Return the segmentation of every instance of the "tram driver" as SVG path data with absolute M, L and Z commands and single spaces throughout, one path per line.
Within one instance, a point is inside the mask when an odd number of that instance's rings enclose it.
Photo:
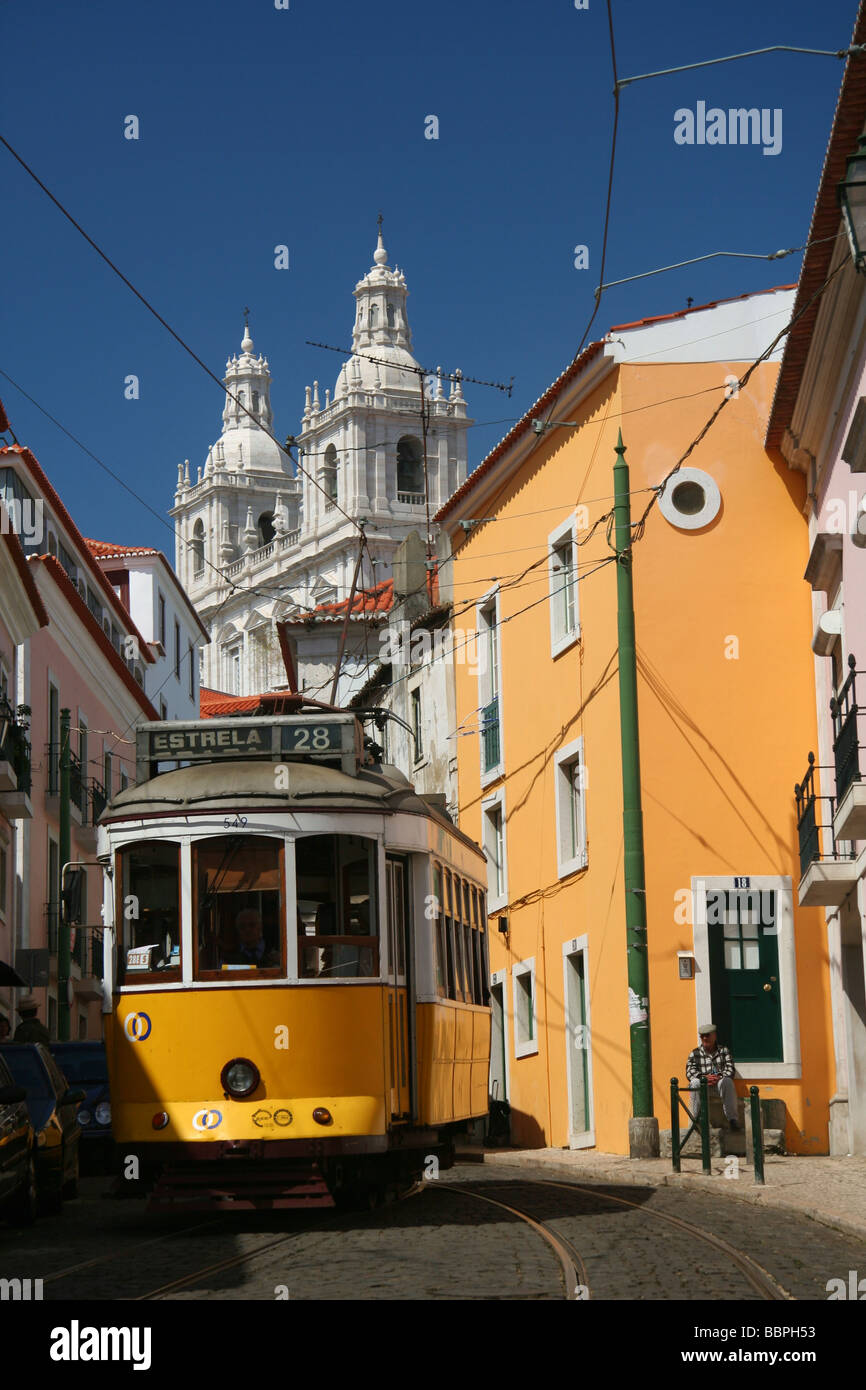
M 266 946 L 261 915 L 257 908 L 248 907 L 243 909 L 238 913 L 234 923 L 237 940 L 237 948 L 222 958 L 222 966 L 230 966 L 252 968 L 271 968 L 281 965 L 279 951 Z

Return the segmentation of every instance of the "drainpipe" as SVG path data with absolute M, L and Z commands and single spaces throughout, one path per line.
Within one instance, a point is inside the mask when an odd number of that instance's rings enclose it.
M 617 558 L 617 625 L 622 766 L 625 911 L 627 946 L 628 1000 L 632 1086 L 632 1115 L 629 1120 L 629 1153 L 632 1158 L 659 1157 L 659 1127 L 653 1108 L 645 874 L 641 794 L 635 629 L 633 594 L 633 562 L 628 468 L 620 430 L 615 453 L 614 486 L 615 550 Z
M 59 920 L 58 925 L 58 1039 L 65 1042 L 71 1037 L 69 998 L 68 994 L 71 970 L 70 927 L 64 920 L 65 915 L 62 909 L 61 884 L 53 884 L 51 893 L 57 895 Z M 70 710 L 65 708 L 60 711 L 60 804 L 59 859 L 61 868 L 71 860 L 70 765 Z

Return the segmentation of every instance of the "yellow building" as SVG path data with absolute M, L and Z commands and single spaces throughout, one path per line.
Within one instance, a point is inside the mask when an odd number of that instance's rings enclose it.
M 608 530 L 617 434 L 623 431 L 634 521 L 653 503 L 633 551 L 649 962 L 654 1114 L 669 1127 L 671 1076 L 681 1079 L 700 1024 L 712 1020 L 733 1054 L 741 1097 L 756 1083 L 764 1098 L 783 1102 L 787 1148 L 799 1152 L 828 1152 L 828 1104 L 835 1085 L 826 944 L 819 911 L 799 907 L 793 888 L 800 878 L 793 791 L 805 750 L 816 743 L 809 592 L 791 581 L 809 559 L 804 479 L 765 453 L 763 440 L 777 373 L 777 353 L 740 388 L 735 384 L 790 317 L 792 292 L 785 288 L 614 328 L 567 369 L 441 509 L 442 591 L 454 604 L 460 826 L 484 846 L 488 860 L 494 1042 L 493 1091 L 511 1101 L 513 1142 L 627 1152 L 631 1103 L 630 1012 L 644 1006 L 627 992 L 616 576 Z M 726 396 L 718 418 L 661 494 L 655 491 Z

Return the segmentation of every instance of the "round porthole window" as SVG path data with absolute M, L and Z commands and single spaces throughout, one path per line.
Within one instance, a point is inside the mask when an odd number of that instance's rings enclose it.
M 709 524 L 718 514 L 721 504 L 721 496 L 717 484 L 706 472 L 695 468 L 683 467 L 671 478 L 659 500 L 659 507 L 666 520 L 678 529 L 697 530 Z

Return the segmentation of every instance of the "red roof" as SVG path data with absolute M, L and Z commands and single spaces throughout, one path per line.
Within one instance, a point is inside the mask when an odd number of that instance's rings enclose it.
M 150 651 L 146 642 L 90 552 L 85 540 L 49 479 L 30 450 L 21 445 L 0 446 L 0 456 L 16 455 L 22 459 L 42 495 L 62 522 L 73 541 L 80 547 L 82 562 L 93 576 L 98 586 L 108 598 L 112 608 L 122 620 L 130 633 L 138 638 L 142 659 L 151 664 L 157 659 Z
M 815 296 L 828 277 L 831 261 L 836 252 L 841 216 L 836 188 L 844 175 L 848 156 L 854 152 L 866 120 L 866 64 L 862 55 L 847 60 L 807 240 L 811 244 L 804 257 L 792 315 L 796 315 Z M 813 330 L 824 297 L 819 295 L 794 326 L 788 336 L 777 381 L 766 437 L 767 448 L 778 447 L 793 414 L 810 348 Z M 851 44 L 863 44 L 866 40 L 866 2 L 860 1 Z
M 351 617 L 364 617 L 374 614 L 383 614 L 390 611 L 394 602 L 394 582 L 392 578 L 380 582 L 372 588 L 358 590 L 352 599 Z M 345 618 L 348 605 L 348 599 L 336 602 L 317 605 L 311 612 L 311 617 L 318 616 L 333 618 Z
M 126 546 L 114 543 L 97 541 L 89 538 L 85 538 L 85 543 L 92 554 L 98 559 L 119 558 L 129 556 L 159 555 L 162 553 L 155 548 Z
M 201 686 L 200 695 L 200 716 L 204 719 L 225 716 L 292 714 L 299 711 L 305 703 L 320 703 L 309 701 L 305 696 L 279 691 L 266 692 L 249 696 L 231 695 Z
M 159 721 L 159 715 L 147 697 L 144 690 L 134 678 L 97 621 L 56 557 L 45 554 L 29 557 L 29 566 L 41 565 L 58 586 L 104 653 L 107 659 L 128 688 L 135 696 L 149 721 Z

